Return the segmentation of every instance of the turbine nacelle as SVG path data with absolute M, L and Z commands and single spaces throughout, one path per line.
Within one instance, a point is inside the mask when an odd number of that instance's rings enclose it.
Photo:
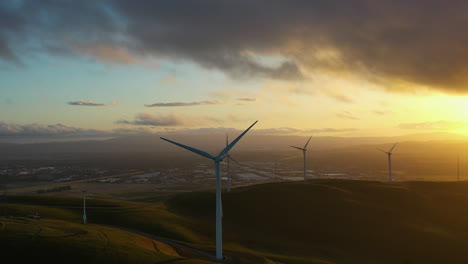
M 293 148 L 298 149 L 302 151 L 306 151 L 306 149 L 294 146 L 290 146 Z
M 387 154 L 387 155 L 391 155 L 392 153 L 392 152 L 398 143 L 395 143 L 393 146 L 388 152 L 383 150 L 379 148 L 376 148 L 383 152 Z
M 303 148 L 295 146 L 291 146 L 291 147 L 305 152 L 306 150 L 307 152 L 307 144 L 308 146 L 310 139 L 311 141 L 311 137 L 309 137 L 308 141 L 306 143 Z
M 249 131 L 258 121 L 256 121 L 240 135 L 233 141 L 224 148 L 218 155 L 214 156 L 209 153 L 186 145 L 179 143 L 173 141 L 162 137 L 160 137 L 161 139 L 188 150 L 195 153 L 205 157 L 213 160 L 216 162 L 221 162 L 228 155 L 228 151 Z

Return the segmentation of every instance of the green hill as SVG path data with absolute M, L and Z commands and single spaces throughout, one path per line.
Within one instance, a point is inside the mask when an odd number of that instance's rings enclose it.
M 34 220 L 23 218 L 12 219 L 0 218 L 0 245 L 4 259 L 8 259 L 17 263 L 97 263 L 170 263 L 174 262 L 181 263 L 213 263 L 205 261 L 194 260 L 183 257 L 173 247 L 157 241 L 113 228 L 93 224 L 85 225 L 58 220 Z
M 388 264 L 443 263 L 468 263 L 468 213 L 465 208 L 468 203 L 468 182 L 421 182 L 385 183 L 360 181 L 312 180 L 306 183 L 300 182 L 274 183 L 234 189 L 231 193 L 223 193 L 224 218 L 223 222 L 225 255 L 229 256 L 232 263 L 319 263 L 355 264 L 376 263 Z M 212 253 L 214 249 L 215 192 L 193 192 L 176 195 L 159 204 L 136 202 L 89 199 L 88 217 L 91 224 L 85 228 L 105 228 L 101 225 L 118 226 L 167 238 Z M 54 219 L 48 222 L 51 229 L 56 222 L 83 228 L 79 223 L 81 219 L 80 199 L 43 196 L 9 197 L 8 211 L 21 216 L 33 210 L 40 212 L 45 218 L 37 221 L 41 223 Z M 137 246 L 135 255 L 145 259 L 145 251 Z M 100 248 L 101 242 L 87 244 L 90 251 L 94 248 Z M 127 244 L 138 245 L 134 240 L 127 240 Z M 73 253 L 64 249 L 63 257 Z M 55 208 L 45 207 L 52 201 Z M 160 253 L 151 252 L 153 258 Z M 82 246 L 71 244 L 71 248 Z M 119 258 L 124 264 L 126 258 Z M 149 192 L 147 200 L 152 200 Z M 161 253 L 161 258 L 169 257 Z M 117 245 L 115 250 L 121 251 Z M 182 263 L 181 259 L 174 262 Z M 104 260 L 107 255 L 101 255 Z
M 468 214 L 466 208 L 468 204 L 468 183 L 412 182 L 391 184 L 375 182 L 351 181 L 311 181 L 307 183 L 300 182 L 267 184 L 237 189 L 223 196 L 224 216 L 224 240 L 227 249 L 239 247 L 260 252 L 271 259 L 287 263 L 312 263 L 317 259 L 334 263 L 468 263 Z M 176 196 L 168 202 L 168 210 L 192 219 L 198 223 L 209 222 L 213 224 L 202 231 L 213 238 L 214 200 L 214 193 L 189 193 Z M 296 261 L 287 257 L 296 257 Z

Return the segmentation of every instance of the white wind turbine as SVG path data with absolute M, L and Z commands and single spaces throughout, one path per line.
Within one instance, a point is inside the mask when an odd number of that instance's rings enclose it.
M 379 148 L 378 149 L 383 152 L 387 154 L 388 156 L 388 161 L 389 167 L 388 178 L 389 182 L 392 182 L 393 178 L 392 180 L 392 173 L 391 158 L 392 152 L 398 143 L 395 143 L 391 149 L 387 152 Z
M 86 207 L 86 190 L 82 190 L 83 196 L 83 224 L 86 224 L 87 222 Z
M 161 139 L 171 143 L 205 157 L 213 160 L 215 166 L 216 188 L 216 258 L 219 262 L 223 259 L 222 248 L 222 215 L 221 192 L 220 164 L 226 156 L 229 150 L 250 130 L 258 121 L 256 121 L 233 141 L 221 151 L 218 155 L 214 156 L 204 151 L 193 148 L 161 137 Z
M 227 161 L 227 192 L 230 192 L 231 183 L 230 170 L 230 162 L 231 160 L 240 165 L 231 155 L 227 153 L 225 156 L 225 157 Z M 226 148 L 228 145 L 228 135 L 226 135 Z
M 295 148 L 301 150 L 303 152 L 304 166 L 304 181 L 306 181 L 306 156 L 307 146 L 311 138 L 312 137 L 310 137 L 304 147 L 302 148 L 294 146 L 290 146 L 293 148 Z

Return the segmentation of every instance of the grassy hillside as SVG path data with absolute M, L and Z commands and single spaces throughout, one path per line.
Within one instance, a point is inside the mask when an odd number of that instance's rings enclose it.
M 320 181 L 276 183 L 234 189 L 231 193 L 223 193 L 224 217 L 223 221 L 225 254 L 235 263 L 335 263 L 339 264 L 388 263 L 468 263 L 468 212 L 465 208 L 468 204 L 468 182 L 408 182 L 391 184 L 377 182 L 324 180 Z M 214 252 L 215 192 L 194 192 L 175 195 L 161 204 L 141 202 L 89 200 L 88 216 L 90 223 L 120 226 L 171 239 L 210 252 Z M 8 211 L 21 215 L 34 210 L 46 217 L 38 222 L 49 218 L 66 220 L 78 224 L 81 220 L 81 199 L 69 197 L 63 200 L 46 196 L 9 197 Z M 57 206 L 53 208 L 42 206 L 50 204 Z M 147 200 L 152 201 L 149 192 Z
M 468 183 L 449 183 L 415 182 L 392 184 L 373 182 L 343 181 L 313 181 L 306 183 L 276 183 L 236 189 L 231 193 L 223 195 L 224 213 L 224 240 L 227 245 L 239 246 L 260 252 L 272 259 L 289 263 L 306 263 L 299 260 L 287 260 L 286 256 L 293 256 L 302 259 L 318 259 L 335 263 L 468 263 L 468 213 L 466 209 L 468 202 Z M 168 202 L 169 211 L 197 220 L 193 222 L 214 222 L 214 193 L 190 193 L 177 196 Z M 213 237 L 213 226 L 203 232 Z
M 55 263 L 175 263 L 212 263 L 203 261 L 182 258 L 174 248 L 163 243 L 130 233 L 112 228 L 96 225 L 84 225 L 58 220 L 5 219 L 0 218 L 0 246 L 2 250 L 2 257 L 20 263 L 34 263 L 38 262 Z

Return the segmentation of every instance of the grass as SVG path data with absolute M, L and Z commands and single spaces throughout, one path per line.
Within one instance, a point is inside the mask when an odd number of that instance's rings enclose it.
M 325 181 L 320 181 L 268 184 L 236 189 L 232 192 L 223 195 L 224 218 L 224 239 L 255 251 L 274 260 L 283 261 L 287 263 L 305 263 L 299 259 L 337 263 L 468 263 L 468 214 L 465 208 L 468 204 L 468 183 L 437 183 L 415 182 L 392 184 L 373 182 L 343 181 Z M 176 196 L 167 203 L 169 210 L 201 223 L 211 221 L 212 225 L 202 232 L 213 237 L 214 201 L 214 193 L 189 193 Z M 285 258 L 293 256 L 296 260 L 285 261 Z
M 387 183 L 358 181 L 316 180 L 305 183 L 301 182 L 273 183 L 233 189 L 231 193 L 223 193 L 223 228 L 224 252 L 235 263 L 295 263 L 299 264 L 322 263 L 351 264 L 380 263 L 384 264 L 405 263 L 468 263 L 468 211 L 464 210 L 468 203 L 468 182 L 419 182 Z M 88 209 L 89 222 L 96 224 L 120 226 L 172 239 L 214 253 L 215 192 L 192 192 L 177 194 L 168 199 L 161 199 L 159 194 L 132 195 L 141 202 L 119 201 L 90 199 L 89 204 L 97 207 Z M 62 200 L 57 196 L 20 196 L 10 198 L 8 209 L 22 215 L 32 210 L 38 211 L 47 218 L 65 220 L 77 223 L 81 221 L 80 199 L 67 197 Z M 78 208 L 46 208 L 49 203 L 56 205 L 78 205 Z M 155 204 L 149 201 L 159 201 Z
M 0 219 L 0 245 L 2 249 L 2 256 L 6 259 L 14 260 L 19 263 L 36 262 L 59 263 L 171 263 L 210 263 L 205 261 L 189 259 L 180 256 L 175 249 L 167 245 L 150 239 L 112 228 L 92 224 L 84 225 L 58 220 Z
M 104 176 L 86 179 L 82 179 L 64 182 L 50 183 L 40 185 L 36 185 L 27 187 L 23 187 L 10 189 L 8 191 L 11 193 L 20 194 L 36 192 L 37 190 L 44 189 L 51 189 L 54 187 L 70 186 L 74 189 L 79 186 L 90 181 L 95 181 L 103 179 L 113 178 L 117 178 L 126 177 L 134 175 L 142 174 L 145 172 L 141 171 L 135 171 L 137 172 L 125 173 L 121 174 Z

